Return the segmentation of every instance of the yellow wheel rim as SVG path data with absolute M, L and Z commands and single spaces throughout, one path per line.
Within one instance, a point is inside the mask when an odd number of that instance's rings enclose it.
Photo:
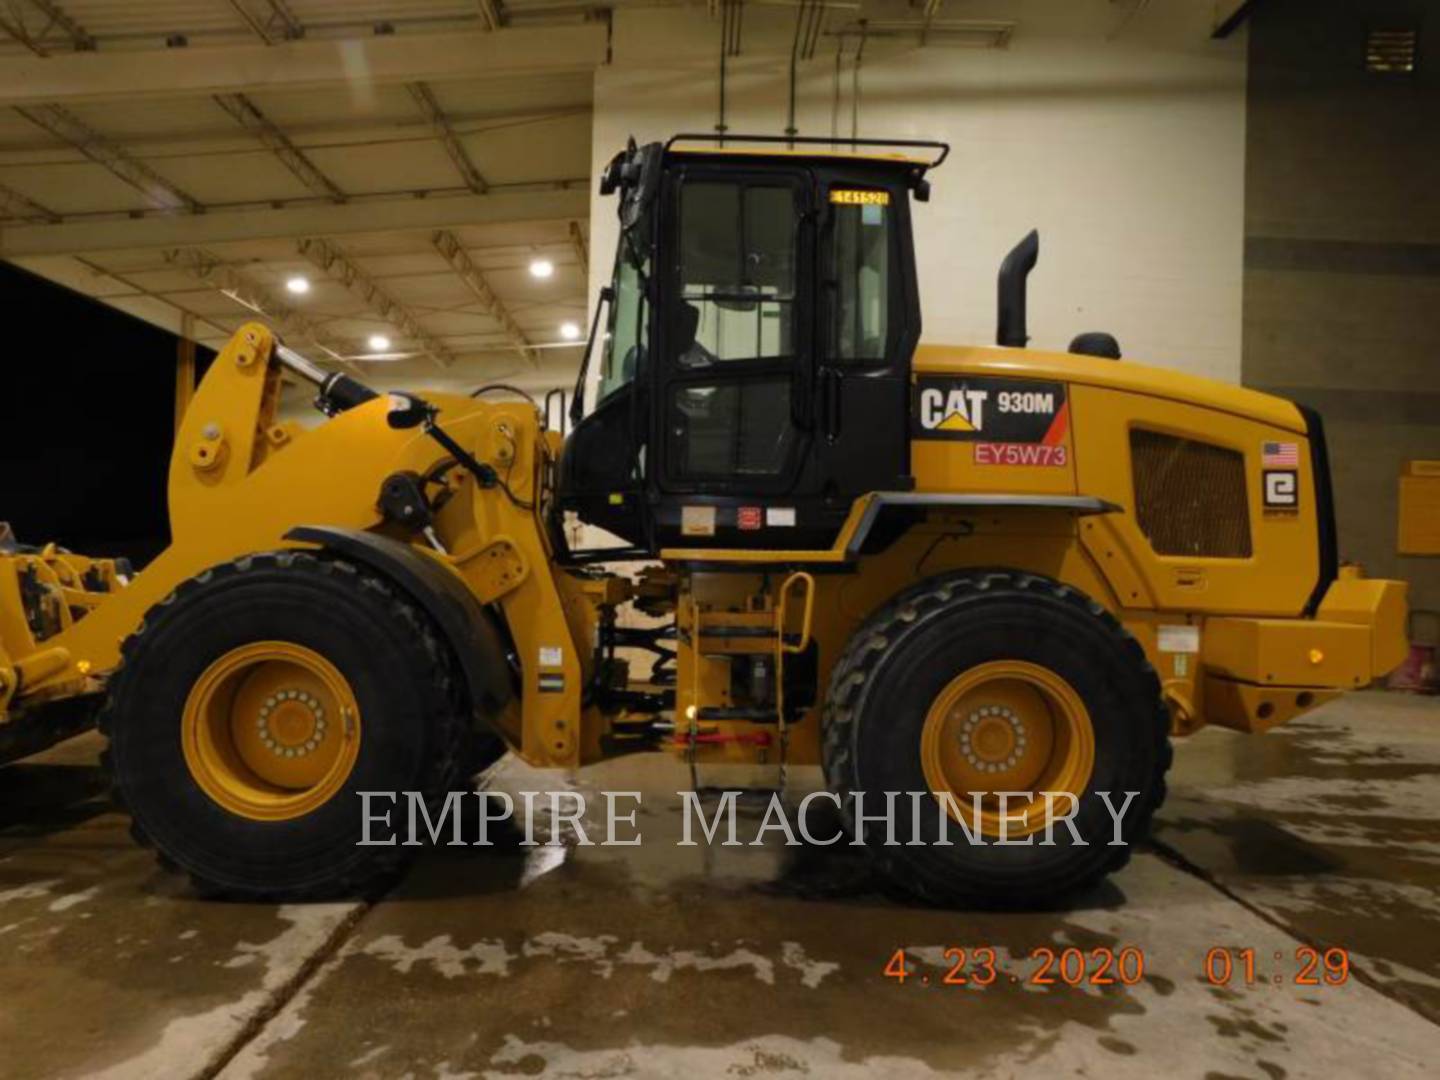
M 315 651 L 289 642 L 263 641 L 233 649 L 211 664 L 192 687 L 184 707 L 182 721 L 183 754 L 191 774 L 209 797 L 232 813 L 255 820 L 278 821 L 300 817 L 319 808 L 344 786 L 357 759 L 360 741 L 360 713 L 350 685 L 332 663 Z
M 927 712 L 921 736 L 921 761 L 926 783 L 937 796 L 948 792 L 954 800 L 945 804 L 951 816 L 988 838 L 1001 837 L 999 792 L 1029 792 L 1030 797 L 1007 799 L 1005 837 L 1023 837 L 1046 827 L 1048 807 L 1043 793 L 1052 792 L 1051 805 L 1057 818 L 1070 812 L 1072 802 L 1059 793 L 1068 793 L 1078 799 L 1089 783 L 1094 764 L 1094 732 L 1087 708 L 1070 684 L 1050 670 L 1027 661 L 1003 660 L 981 664 L 962 673 L 945 686 Z M 974 793 L 983 793 L 976 822 Z

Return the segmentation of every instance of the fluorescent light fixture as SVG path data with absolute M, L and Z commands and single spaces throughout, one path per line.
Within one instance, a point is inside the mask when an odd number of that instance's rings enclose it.
M 568 341 L 574 341 L 579 339 L 581 335 L 581 330 L 577 323 L 568 320 L 560 325 L 559 330 L 562 338 Z
M 532 277 L 539 279 L 548 279 L 553 276 L 555 269 L 554 263 L 548 259 L 540 258 L 536 258 L 531 261 L 529 265 L 529 271 Z
M 373 352 L 384 352 L 390 349 L 391 345 L 391 340 L 387 337 L 381 334 L 374 334 L 369 337 L 367 342 L 369 349 Z
M 307 294 L 311 289 L 311 284 L 307 277 L 301 276 L 292 276 L 286 282 L 286 290 L 292 294 L 299 295 Z

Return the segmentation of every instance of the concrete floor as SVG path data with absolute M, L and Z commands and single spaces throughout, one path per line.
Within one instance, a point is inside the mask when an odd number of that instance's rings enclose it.
M 1206 731 L 1181 746 L 1154 842 L 1114 879 L 1061 914 L 982 914 L 921 909 L 885 898 L 848 850 L 676 848 L 683 771 L 667 759 L 638 759 L 584 772 L 577 785 L 645 790 L 642 847 L 435 851 L 379 903 L 271 906 L 201 903 L 128 841 L 126 821 L 104 802 L 92 736 L 0 773 L 0 1077 L 268 1076 L 830 1077 L 1058 1074 L 1182 1078 L 1435 1075 L 1440 1029 L 1440 700 L 1360 693 L 1260 739 Z M 1026 987 L 1032 948 L 1142 948 L 1147 974 L 1133 987 Z M 941 986 L 947 946 L 994 946 L 1007 977 L 986 989 Z M 1348 947 L 1355 975 L 1343 986 L 1296 987 L 1297 947 Z M 1208 949 L 1253 947 L 1260 979 L 1255 986 L 1210 987 L 1202 971 Z M 507 760 L 491 782 L 518 789 L 548 781 Z M 881 969 L 901 945 L 921 974 L 898 986 Z

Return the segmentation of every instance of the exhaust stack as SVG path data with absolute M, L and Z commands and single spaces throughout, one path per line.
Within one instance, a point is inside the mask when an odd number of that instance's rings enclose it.
M 1028 343 L 1026 308 L 1027 278 L 1037 263 L 1039 247 L 1038 231 L 1032 229 L 1007 255 L 1002 262 L 998 276 L 998 308 L 996 341 L 998 345 L 1022 348 Z

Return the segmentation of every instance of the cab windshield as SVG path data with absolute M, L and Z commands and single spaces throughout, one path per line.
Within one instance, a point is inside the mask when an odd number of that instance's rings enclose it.
M 650 269 L 651 210 L 647 209 L 627 228 L 623 229 L 619 241 L 613 281 L 614 298 L 610 306 L 602 347 L 597 402 L 602 401 L 634 380 L 648 353 L 648 313 L 646 295 Z

